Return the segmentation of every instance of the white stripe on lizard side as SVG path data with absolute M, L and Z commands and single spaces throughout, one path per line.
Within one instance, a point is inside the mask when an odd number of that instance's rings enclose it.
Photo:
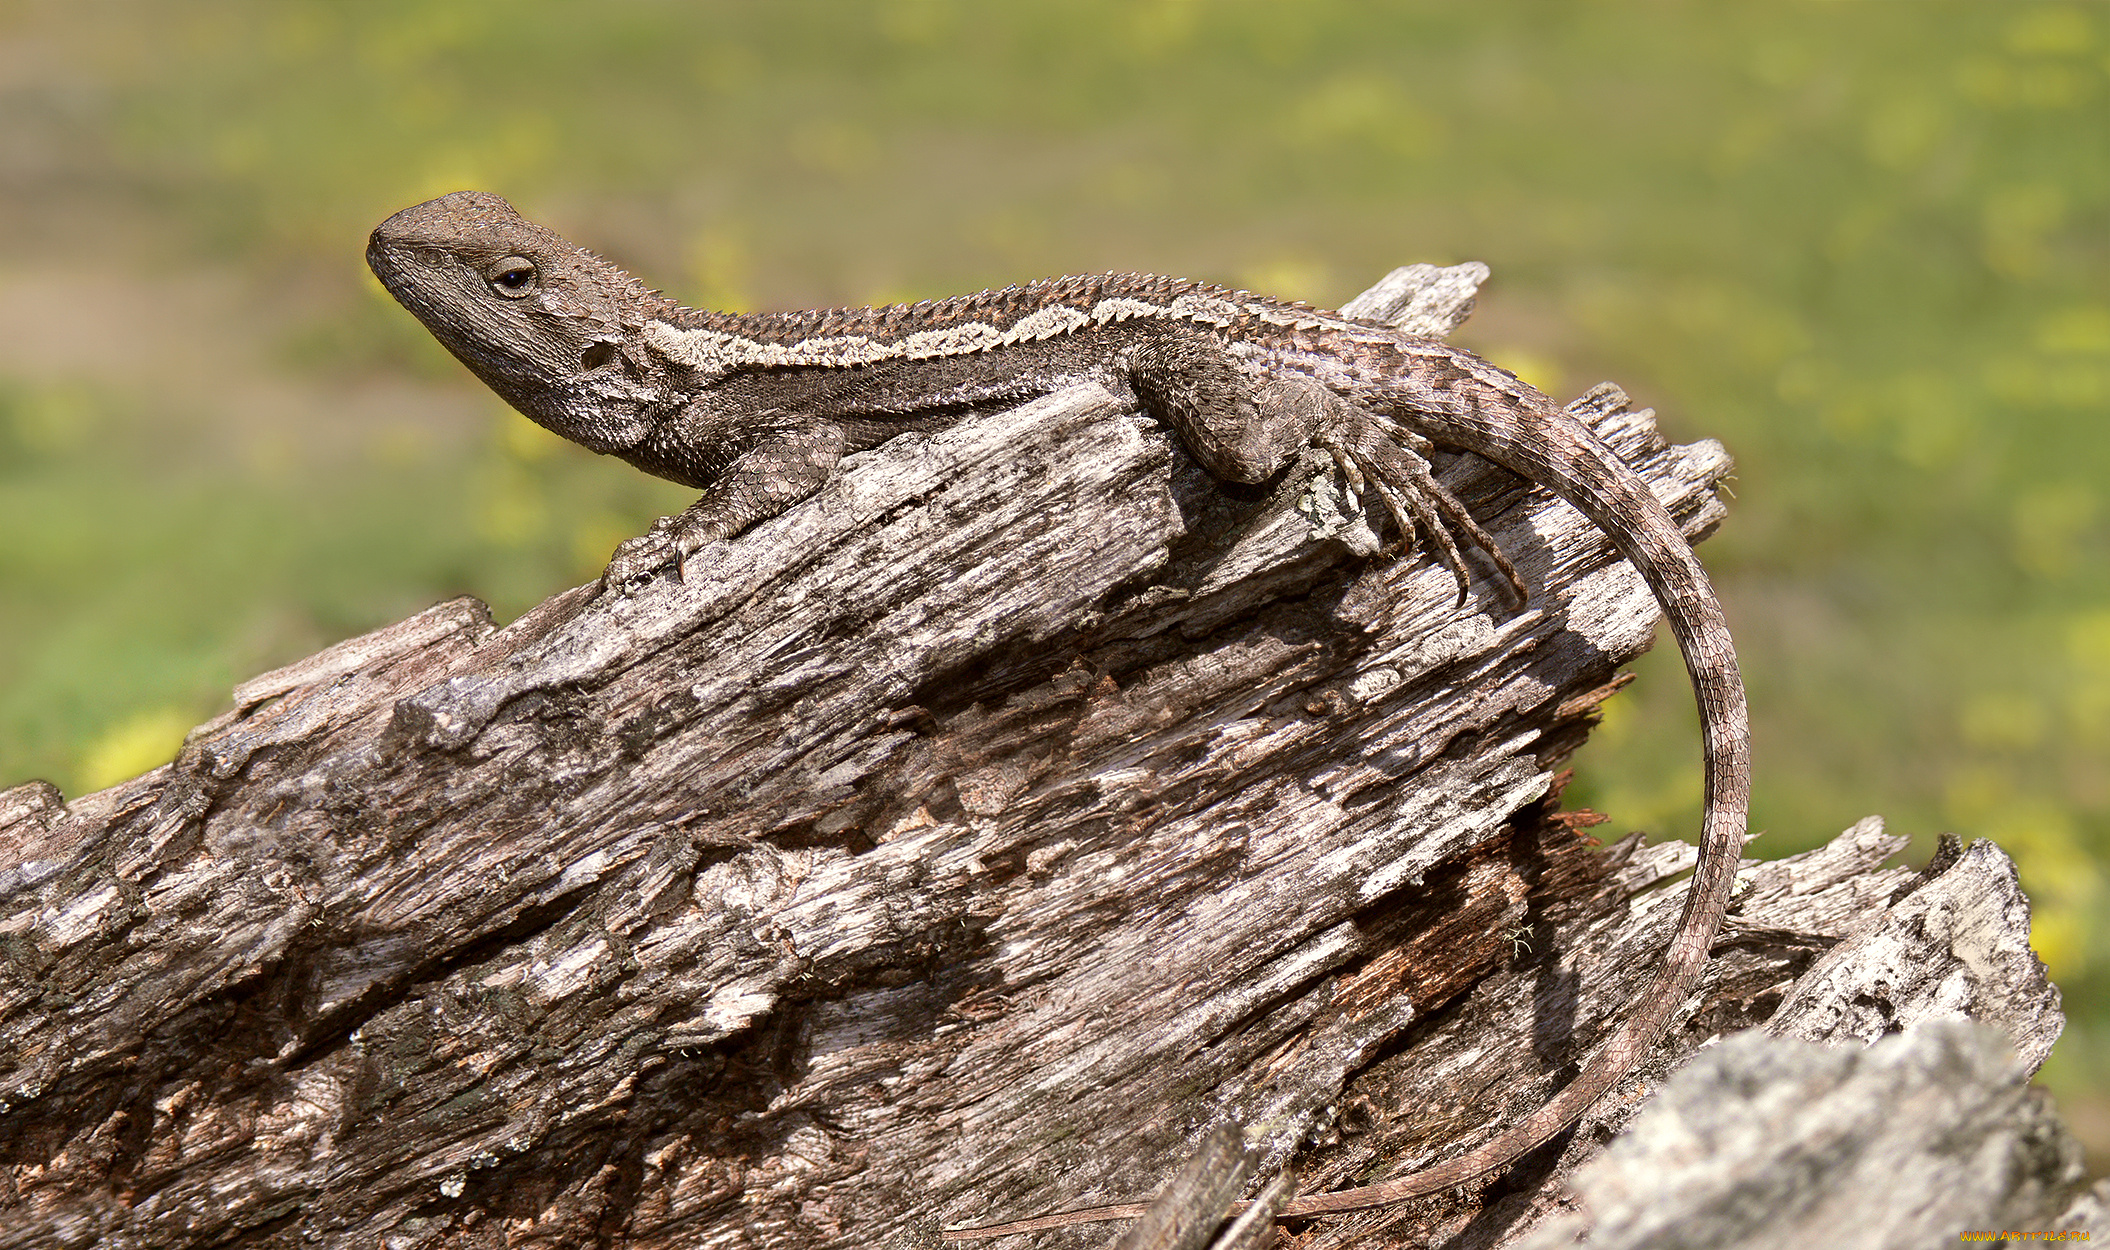
M 672 362 L 706 374 L 721 374 L 746 366 L 852 366 L 901 359 L 923 359 L 970 354 L 1002 346 L 1054 337 L 1087 327 L 1146 317 L 1174 317 L 1225 328 L 1250 314 L 1273 324 L 1305 328 L 1332 323 L 1306 310 L 1283 310 L 1259 303 L 1240 305 L 1209 294 L 1190 292 L 1177 297 L 1169 306 L 1127 296 L 1112 296 L 1098 300 L 1087 310 L 1056 303 L 1032 311 L 1004 329 L 983 320 L 915 332 L 892 340 L 857 334 L 810 337 L 787 345 L 708 329 L 685 329 L 654 319 L 643 330 L 644 341 Z

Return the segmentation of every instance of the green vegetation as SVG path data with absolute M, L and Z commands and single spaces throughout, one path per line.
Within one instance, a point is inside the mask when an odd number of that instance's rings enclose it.
M 461 185 L 493 189 L 691 300 L 754 307 L 924 297 L 1057 272 L 1116 267 L 1190 273 L 1332 305 L 1398 262 L 1484 259 L 1496 276 L 1463 340 L 1566 396 L 1608 377 L 1656 408 L 1673 438 L 1720 437 L 1741 463 L 1730 521 L 1704 551 L 1732 610 L 1758 716 L 1758 851 L 1796 851 L 1877 810 L 1900 832 L 1996 837 L 2017 859 L 2037 908 L 2037 941 L 2076 1021 L 2046 1079 L 2110 1124 L 2110 895 L 2110 523 L 2110 7 L 2099 4 L 1373 4 L 1347 0 L 795 3 L 193 0 L 181 5 L 80 0 L 13 7 L 0 239 L 0 556 L 0 780 L 44 774 L 76 793 L 167 758 L 182 727 L 218 711 L 233 681 L 456 592 L 481 594 L 506 616 L 591 573 L 615 542 L 682 497 L 505 416 L 363 278 L 363 233 L 394 208 Z M 1675 657 L 1660 654 L 1612 706 L 1571 793 L 1625 827 L 1688 835 L 1698 819 L 1694 734 Z M 113 307 L 125 327 L 170 336 L 168 367 L 117 368 L 78 332 L 37 347 L 17 325 L 90 325 Z M 73 290 L 84 315 L 48 315 L 51 293 Z

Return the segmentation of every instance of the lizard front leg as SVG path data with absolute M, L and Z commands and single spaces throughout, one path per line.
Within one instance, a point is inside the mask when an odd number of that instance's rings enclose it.
M 847 449 L 847 434 L 839 424 L 813 419 L 759 431 L 716 472 L 644 461 L 639 466 L 675 480 L 704 479 L 704 492 L 696 502 L 677 515 L 658 519 L 647 533 L 619 544 L 602 576 L 602 589 L 620 594 L 669 565 L 685 576 L 687 559 L 705 545 L 731 537 L 813 495 L 829 479 Z
M 1126 359 L 1129 382 L 1147 411 L 1170 424 L 1190 454 L 1217 479 L 1250 484 L 1267 480 L 1302 446 L 1316 446 L 1326 451 L 1358 497 L 1373 491 L 1397 526 L 1401 549 L 1410 549 L 1417 531 L 1428 536 L 1441 560 L 1457 580 L 1462 604 L 1471 580 L 1455 535 L 1490 558 L 1519 605 L 1529 597 L 1513 565 L 1457 497 L 1435 477 L 1425 454 L 1432 444 L 1410 430 L 1360 407 L 1315 380 L 1287 375 L 1255 382 L 1241 370 L 1214 336 L 1196 328 L 1167 331 L 1138 346 Z

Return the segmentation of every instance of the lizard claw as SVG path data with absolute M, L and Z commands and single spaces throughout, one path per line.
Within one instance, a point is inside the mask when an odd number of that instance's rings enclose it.
M 622 596 L 631 593 L 661 571 L 670 569 L 678 580 L 686 582 L 691 572 L 710 564 L 704 554 L 707 549 L 724 545 L 707 533 L 687 533 L 679 525 L 678 518 L 664 518 L 645 534 L 625 541 L 617 547 L 601 578 L 602 592 Z
M 616 548 L 601 578 L 602 591 L 623 597 L 649 580 L 661 569 L 673 566 L 679 576 L 686 554 L 667 532 L 667 519 L 663 518 L 645 534 L 624 541 Z

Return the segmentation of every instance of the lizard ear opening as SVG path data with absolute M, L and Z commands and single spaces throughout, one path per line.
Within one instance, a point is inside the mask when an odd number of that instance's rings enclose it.
M 581 354 L 579 363 L 582 371 L 590 372 L 601 368 L 611 362 L 617 354 L 618 349 L 615 343 L 604 341 L 597 341 L 587 345 Z
M 517 299 L 525 298 L 533 292 L 538 276 L 537 265 L 524 257 L 510 256 L 492 263 L 485 271 L 486 280 L 494 293 L 504 298 Z

